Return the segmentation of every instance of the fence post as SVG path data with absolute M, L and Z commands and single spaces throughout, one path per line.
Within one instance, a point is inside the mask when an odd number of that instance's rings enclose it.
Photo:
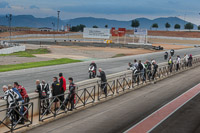
M 86 88 L 84 88 L 84 107 L 86 104 L 86 100 L 85 102 L 86 96 Z

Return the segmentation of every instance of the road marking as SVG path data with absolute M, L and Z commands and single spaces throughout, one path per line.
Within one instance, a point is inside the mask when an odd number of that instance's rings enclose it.
M 128 129 L 125 133 L 144 133 L 152 131 L 155 128 L 160 124 L 174 113 L 180 108 L 193 98 L 200 93 L 200 82 L 199 84 L 190 89 L 181 95 L 165 105 L 156 111 L 151 114 L 147 117 L 132 127 Z

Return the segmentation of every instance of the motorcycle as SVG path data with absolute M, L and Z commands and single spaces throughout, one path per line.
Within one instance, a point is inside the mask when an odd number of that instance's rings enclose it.
M 95 78 L 96 77 L 96 73 L 95 68 L 94 66 L 90 66 L 89 69 L 89 78 L 92 79 L 90 78 Z

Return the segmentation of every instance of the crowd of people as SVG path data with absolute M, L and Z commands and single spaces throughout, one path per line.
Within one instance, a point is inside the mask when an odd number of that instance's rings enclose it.
M 52 84 L 50 85 L 43 80 L 42 81 L 38 80 L 36 80 L 36 92 L 39 93 L 39 97 L 42 101 L 40 107 L 41 105 L 42 112 L 43 114 L 46 110 L 46 114 L 50 113 L 48 107 L 49 109 L 50 102 L 53 102 L 54 107 L 53 108 L 55 111 L 59 109 L 63 110 L 67 109 L 66 108 L 71 112 L 74 108 L 76 92 L 76 86 L 73 81 L 73 78 L 71 77 L 68 78 L 69 85 L 69 89 L 67 93 L 68 94 L 65 98 L 66 87 L 67 83 L 65 78 L 63 75 L 63 73 L 59 73 L 59 78 L 57 77 L 53 77 Z M 18 84 L 18 82 L 14 82 L 13 85 L 5 85 L 2 87 L 4 92 L 4 96 L 0 98 L 6 100 L 8 108 L 15 107 L 16 107 L 15 110 L 8 111 L 11 115 L 10 114 L 10 119 L 14 122 L 12 123 L 24 124 L 25 121 L 28 120 L 28 105 L 24 105 L 25 103 L 29 103 L 30 100 L 26 90 L 22 85 Z M 141 79 L 142 82 L 146 82 L 146 80 L 154 80 L 157 72 L 158 66 L 158 65 L 154 59 L 150 61 L 146 60 L 143 64 L 141 60 L 138 61 L 135 59 L 132 64 L 130 61 L 128 64 L 129 68 L 128 69 L 133 71 L 133 80 L 138 83 Z M 168 59 L 168 54 L 166 51 L 164 57 L 168 62 L 169 67 L 169 71 L 172 72 L 174 66 L 173 64 L 175 63 L 176 70 L 177 72 L 180 68 L 181 63 L 181 58 L 178 54 L 175 61 L 174 62 L 172 58 L 174 54 L 174 50 L 170 51 L 171 57 L 170 55 Z M 103 93 L 107 96 L 107 80 L 105 72 L 100 68 L 98 69 L 100 74 L 101 75 L 97 75 L 101 80 L 101 84 L 100 86 Z M 193 58 L 191 54 L 188 56 L 186 53 L 183 58 L 183 63 L 185 67 L 187 67 L 192 66 L 192 62 Z M 89 67 L 93 66 L 94 68 L 94 72 L 95 78 L 97 73 L 97 71 L 96 73 L 97 68 L 97 64 L 93 61 L 90 65 Z M 70 108 L 67 108 L 68 103 L 69 105 L 70 103 Z M 23 115 L 25 117 L 20 118 L 20 114 L 21 116 Z M 15 111 L 18 110 L 18 112 Z M 21 106 L 16 106 L 19 105 Z
M 18 84 L 18 82 L 14 82 L 13 87 L 11 84 L 7 86 L 8 85 L 5 85 L 2 87 L 4 92 L 4 96 L 0 98 L 6 100 L 8 108 L 11 108 L 8 112 L 13 124 L 17 123 L 20 124 L 24 124 L 24 122 L 28 120 L 28 104 L 25 103 L 29 103 L 30 100 L 26 90 L 23 86 Z M 25 106 L 21 106 L 19 105 L 24 105 L 22 104 L 26 104 Z M 19 117 L 22 116 L 24 117 Z
M 143 64 L 141 60 L 137 61 L 136 58 L 133 63 L 129 62 L 128 64 L 129 68 L 128 69 L 133 71 L 133 78 L 135 82 L 139 82 L 140 79 L 144 82 L 147 80 L 145 79 L 152 80 L 150 79 L 154 80 L 155 78 L 156 72 L 157 74 L 158 65 L 154 59 L 150 61 L 146 60 Z

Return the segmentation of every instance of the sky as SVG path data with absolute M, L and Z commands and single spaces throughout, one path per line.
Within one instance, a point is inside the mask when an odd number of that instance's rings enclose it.
M 200 10 L 199 6 L 200 4 L 200 0 L 0 0 L 0 14 L 3 15 L 7 14 L 20 15 L 32 15 L 36 17 L 49 17 L 53 16 L 57 17 L 57 11 L 60 10 L 60 16 L 62 20 L 75 18 L 80 17 L 89 17 L 104 18 L 118 20 L 132 20 L 138 18 L 145 17 L 150 19 L 154 19 L 160 17 L 178 17 L 184 20 L 189 21 L 198 25 L 200 25 Z

